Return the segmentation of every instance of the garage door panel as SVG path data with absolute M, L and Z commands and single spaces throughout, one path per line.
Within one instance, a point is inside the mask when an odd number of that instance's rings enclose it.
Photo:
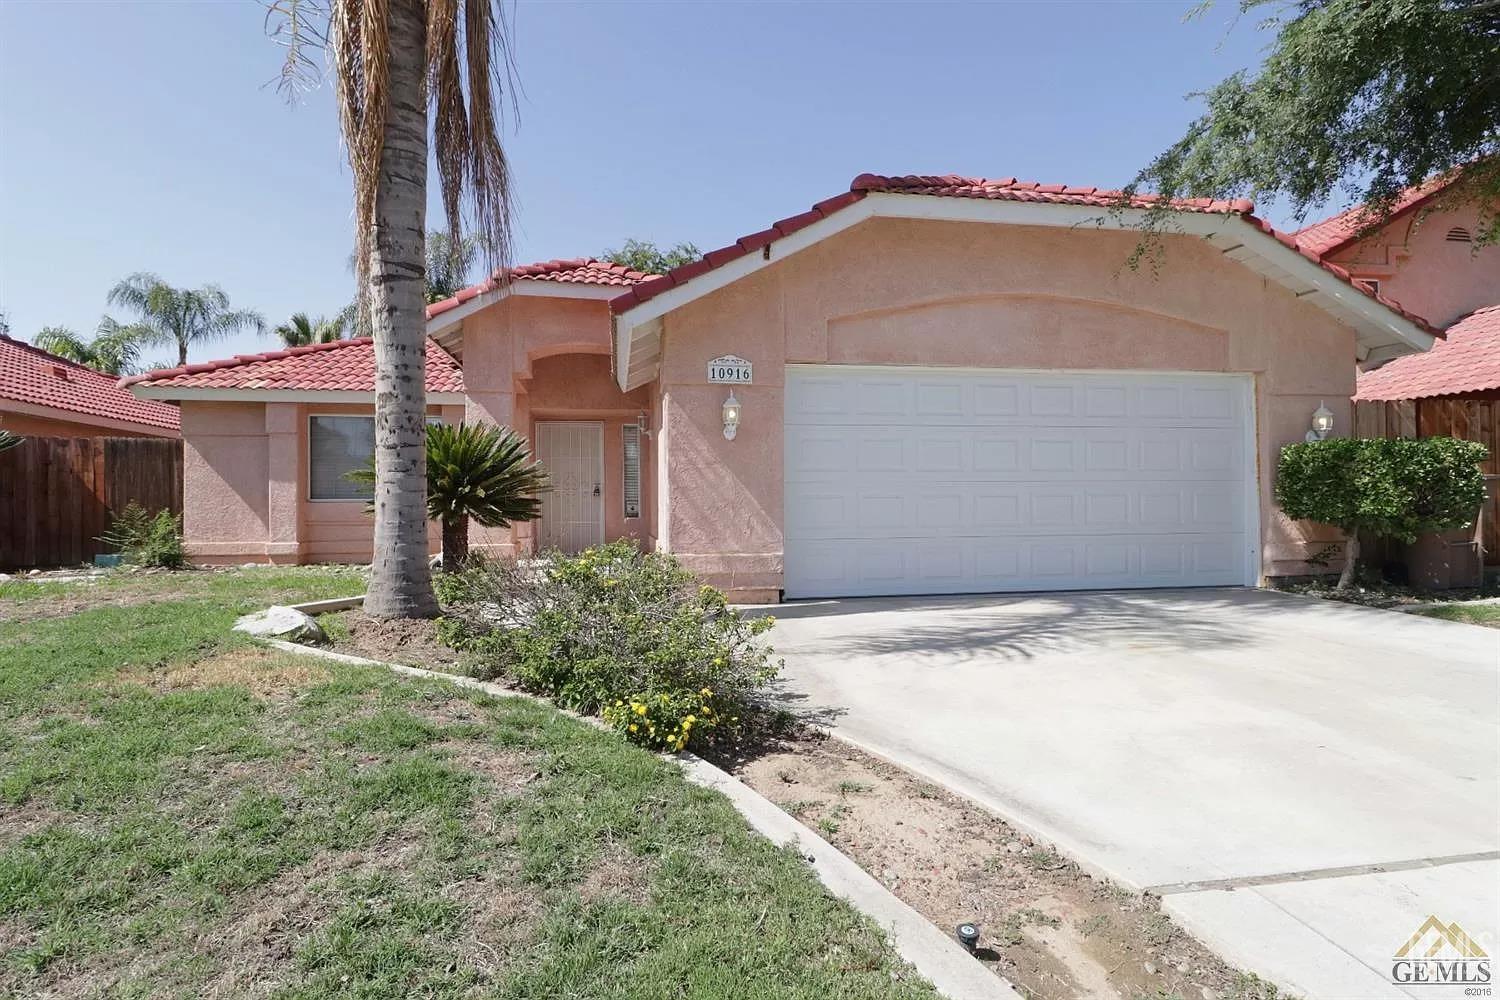
M 851 369 L 794 367 L 788 369 L 786 425 L 785 564 L 787 594 L 792 597 L 1246 583 L 1251 563 L 1253 464 L 1247 450 L 1250 402 L 1248 379 L 1194 374 L 973 372 L 936 369 Z
M 1064 529 L 1083 536 L 1124 532 L 1147 535 L 1194 532 L 1218 533 L 1239 531 L 1246 518 L 1244 490 L 1230 484 L 1187 484 L 1122 483 L 1105 485 L 1067 483 L 1006 485 L 969 483 L 893 489 L 888 482 L 869 488 L 856 483 L 812 483 L 787 485 L 785 522 L 787 539 L 852 539 L 969 537 L 982 538 L 998 535 L 1052 534 Z
M 810 592 L 791 596 L 866 596 L 1061 589 L 1082 589 L 1163 586 L 1224 585 L 1223 575 L 1232 569 L 1237 555 L 1226 542 L 1179 535 L 1144 539 L 1082 539 L 1054 536 L 1007 541 L 954 542 L 905 539 L 805 543 L 785 553 L 786 576 Z
M 939 428 L 916 426 L 803 426 L 787 427 L 786 476 L 788 483 L 874 479 L 918 485 L 932 481 L 953 482 L 1167 479 L 1213 480 L 1242 485 L 1247 457 L 1241 431 L 1193 427 L 1059 428 L 1035 429 L 974 426 Z
M 786 418 L 788 425 L 811 423 L 853 423 L 872 420 L 910 425 L 953 423 L 957 417 L 968 423 L 1033 426 L 1058 424 L 1107 426 L 1126 419 L 1141 425 L 1194 423 L 1203 426 L 1237 427 L 1242 423 L 1242 386 L 1236 379 L 1192 374 L 1152 374 L 1147 381 L 1134 373 L 1083 373 L 1054 376 L 1029 372 L 1003 376 L 933 370 L 930 376 L 892 371 L 815 375 L 805 368 L 794 369 L 787 385 Z

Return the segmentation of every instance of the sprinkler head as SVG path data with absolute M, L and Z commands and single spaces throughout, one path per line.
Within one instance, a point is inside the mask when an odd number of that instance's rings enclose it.
M 979 926 L 966 922 L 958 925 L 955 931 L 958 940 L 968 951 L 972 952 L 976 950 L 980 934 Z

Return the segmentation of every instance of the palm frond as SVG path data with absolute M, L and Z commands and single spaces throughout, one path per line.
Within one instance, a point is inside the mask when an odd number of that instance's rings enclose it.
M 35 347 L 47 352 L 85 365 L 89 364 L 92 358 L 91 346 L 69 328 L 58 326 L 43 327 L 33 338 L 32 342 Z

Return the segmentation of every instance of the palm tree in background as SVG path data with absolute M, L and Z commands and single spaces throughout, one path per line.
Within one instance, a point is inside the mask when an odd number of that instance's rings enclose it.
M 290 96 L 321 78 L 310 50 L 326 46 L 340 113 L 341 132 L 353 174 L 356 259 L 361 308 L 376 342 L 376 425 L 373 563 L 363 610 L 374 617 L 431 617 L 439 613 L 427 561 L 424 273 L 429 130 L 448 231 L 461 242 L 466 221 L 494 271 L 510 262 L 511 176 L 499 137 L 497 101 L 510 72 L 505 21 L 493 0 L 269 0 L 270 37 L 287 47 L 282 90 Z
M 288 321 L 275 328 L 275 333 L 285 346 L 294 347 L 335 342 L 345 338 L 346 320 L 344 313 L 331 317 L 318 316 L 317 320 L 310 319 L 308 314 L 300 312 L 292 315 Z
M 231 309 L 228 297 L 218 286 L 210 284 L 197 289 L 176 289 L 149 272 L 136 272 L 115 285 L 108 295 L 110 304 L 134 310 L 139 316 L 138 321 L 129 326 L 144 344 L 177 344 L 179 365 L 186 365 L 190 346 L 223 338 L 247 329 L 263 334 L 266 323 L 259 313 L 248 309 Z
M 48 326 L 39 331 L 32 340 L 33 345 L 42 350 L 104 373 L 119 376 L 133 374 L 140 370 L 140 349 L 144 341 L 144 331 L 133 325 L 122 325 L 107 316 L 102 318 L 93 339 L 85 339 L 69 328 L 60 326 Z
M 426 236 L 425 296 L 428 303 L 435 303 L 451 297 L 470 283 L 470 275 L 481 253 L 479 242 L 474 236 L 461 236 L 455 239 L 450 232 L 443 230 L 429 230 Z

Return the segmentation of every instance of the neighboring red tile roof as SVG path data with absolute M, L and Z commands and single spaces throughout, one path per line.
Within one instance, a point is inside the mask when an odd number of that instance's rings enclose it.
M 452 297 L 429 305 L 425 311 L 428 319 L 454 308 L 482 294 L 495 290 L 506 280 L 523 280 L 606 286 L 629 286 L 654 276 L 604 260 L 593 258 L 574 258 L 535 263 L 514 267 L 485 281 L 461 290 Z
M 1436 343 L 1428 352 L 1400 357 L 1375 370 L 1359 373 L 1355 400 L 1401 400 L 1435 396 L 1475 394 L 1500 389 L 1500 303 L 1477 310 L 1450 326 L 1445 339 Z
M 374 392 L 375 354 L 372 338 L 357 338 L 255 354 L 239 355 L 232 358 L 149 372 L 121 380 L 120 386 L 148 384 L 154 387 L 206 388 L 262 390 Z M 430 340 L 427 344 L 426 392 L 464 392 L 461 366 L 442 348 Z
M 859 201 L 873 192 L 1110 208 L 1117 205 L 1121 192 L 1097 188 L 1038 183 L 1008 178 L 997 180 L 956 176 L 888 176 L 861 174 L 852 181 L 849 191 L 813 205 L 811 210 L 785 219 L 660 276 L 647 278 L 609 301 L 612 312 L 618 314 L 735 259 L 757 251 Z M 1442 336 L 1435 328 L 1397 303 L 1354 281 L 1345 269 L 1322 260 L 1319 254 L 1300 246 L 1292 236 L 1280 232 L 1254 215 L 1254 204 L 1248 200 L 1175 199 L 1170 203 L 1175 210 L 1212 214 L 1235 214 L 1369 297 L 1375 299 L 1431 335 Z M 1141 209 L 1161 202 L 1158 196 L 1135 195 L 1127 206 Z
M 1326 256 L 1343 248 L 1356 240 L 1369 224 L 1375 220 L 1366 214 L 1366 206 L 1360 203 L 1338 214 L 1300 229 L 1293 235 L 1299 246 L 1321 256 Z M 1386 217 L 1387 222 L 1407 211 L 1424 204 L 1449 186 L 1456 178 L 1456 174 L 1450 174 L 1407 189 L 1398 196 Z
M 80 414 L 177 431 L 180 426 L 180 410 L 175 406 L 153 400 L 140 400 L 118 386 L 118 376 L 105 374 L 47 352 L 27 343 L 0 334 L 0 398 Z

